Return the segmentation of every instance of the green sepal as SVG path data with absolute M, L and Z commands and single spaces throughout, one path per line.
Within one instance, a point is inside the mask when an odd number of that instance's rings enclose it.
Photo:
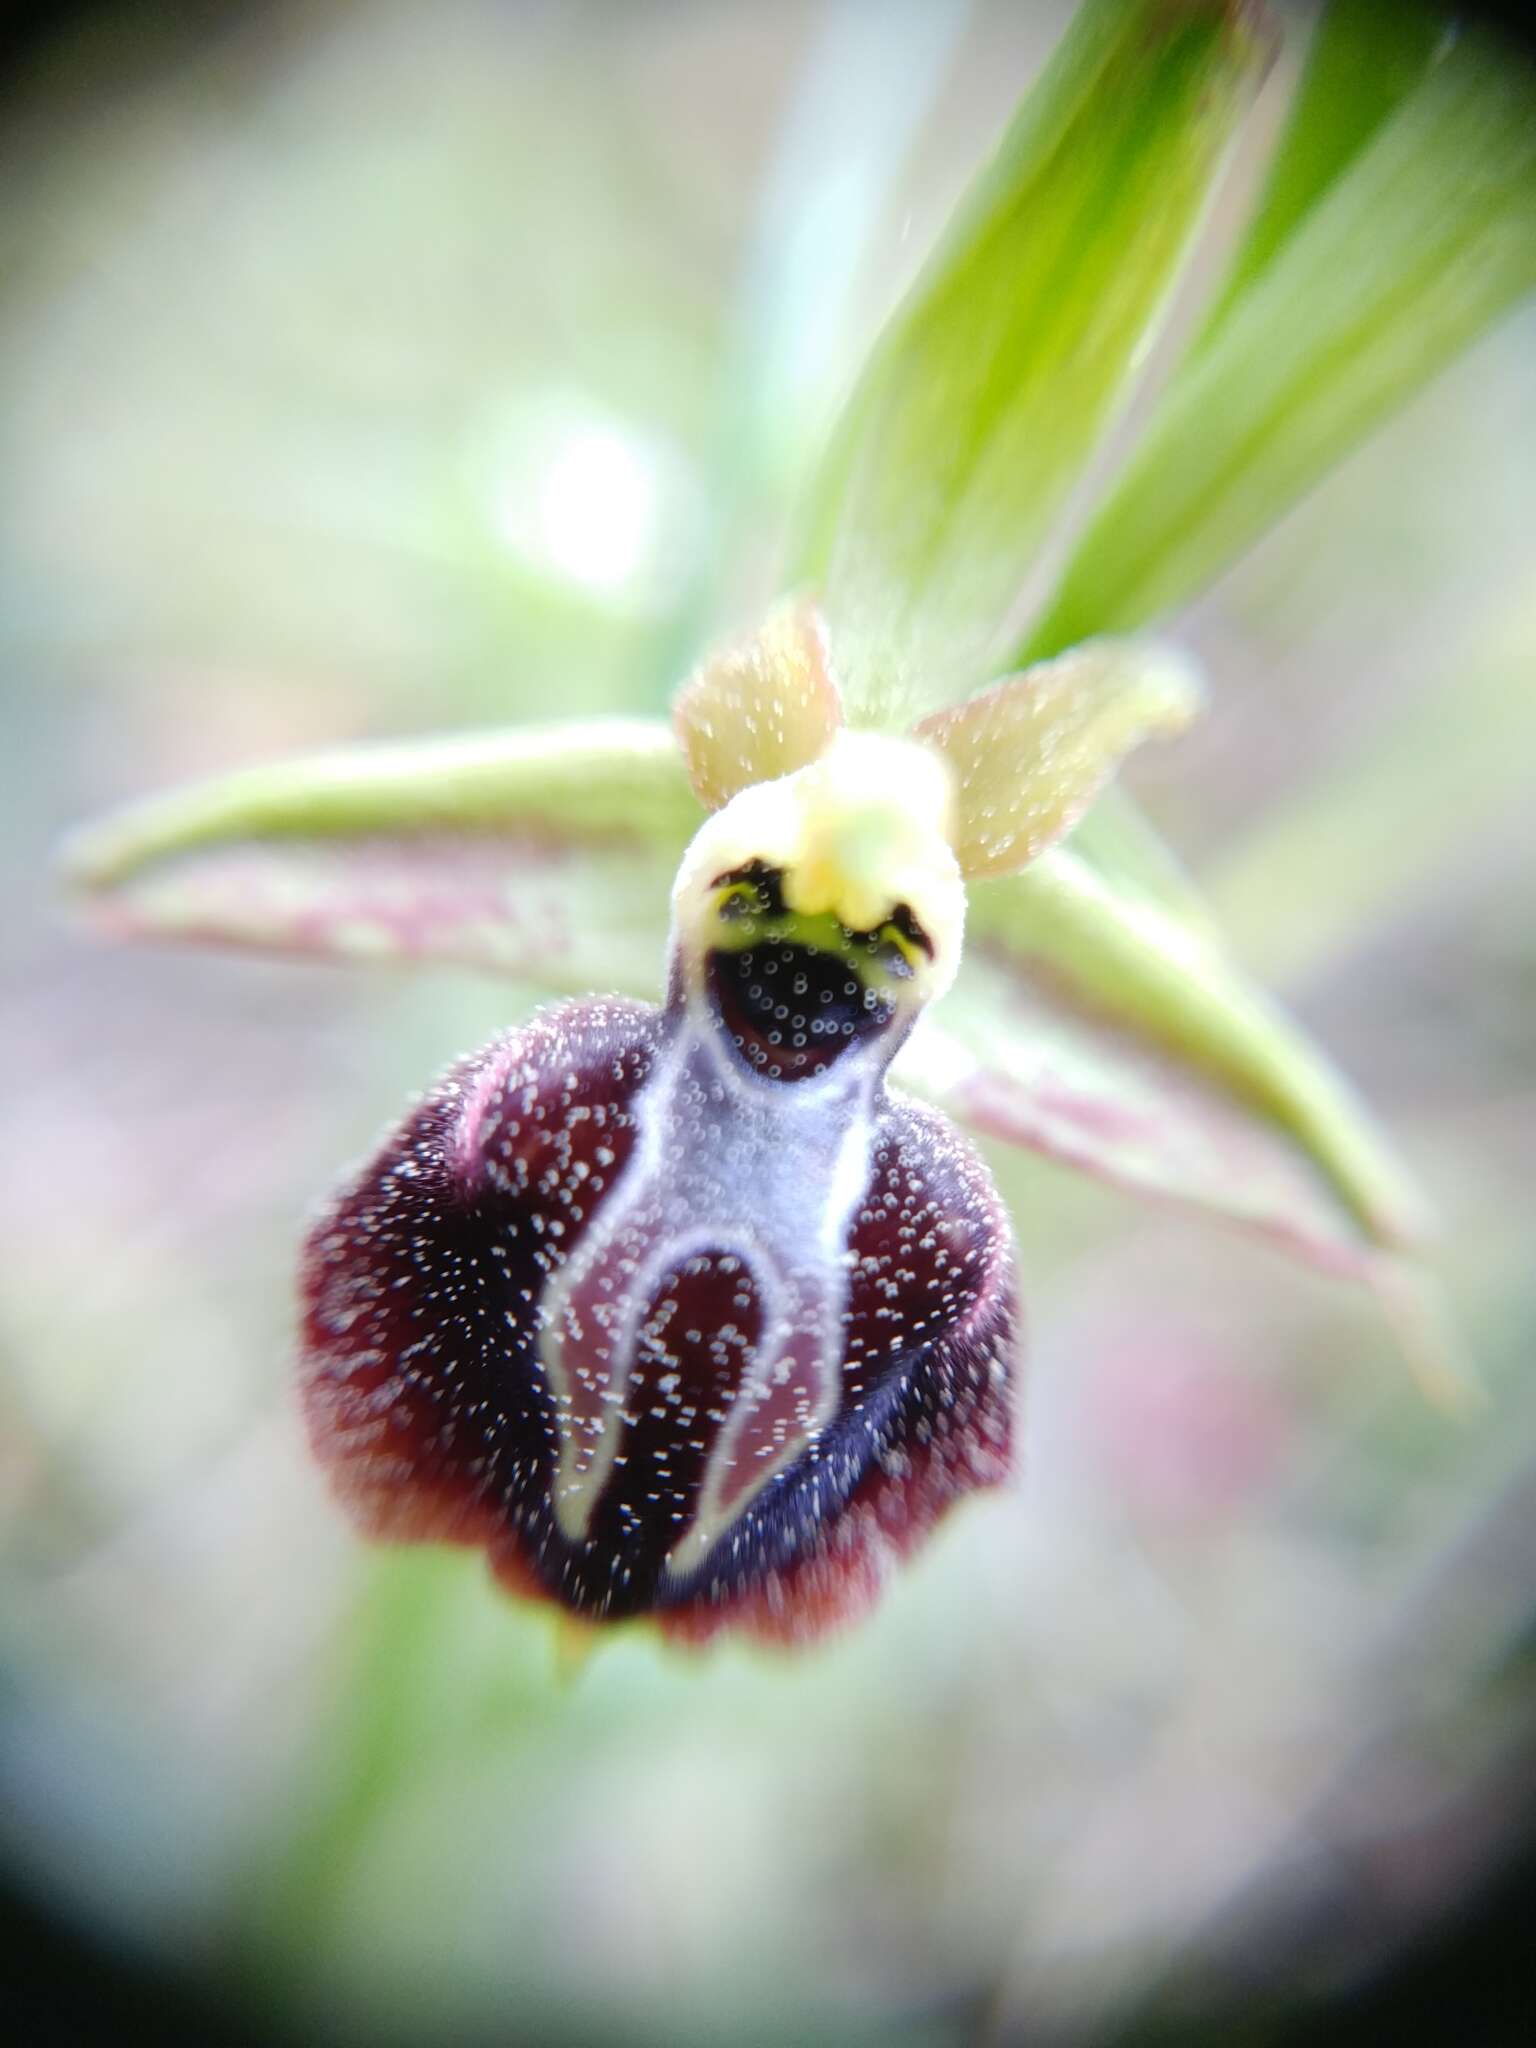
M 1427 1232 L 1423 1204 L 1350 1089 L 1206 932 L 1146 897 L 1113 886 L 1067 843 L 1019 874 L 972 887 L 963 985 L 936 1014 L 927 1046 L 916 1047 L 910 1077 L 954 1114 L 996 1137 L 1024 1144 L 1114 1183 L 1181 1200 L 1265 1231 L 1317 1266 L 1365 1275 L 1378 1252 L 1411 1250 Z
M 201 942 L 349 960 L 453 962 L 517 975 L 558 991 L 618 990 L 655 995 L 662 984 L 671 878 L 702 815 L 671 733 L 663 723 L 617 720 L 367 746 L 254 769 L 144 802 L 77 833 L 64 849 L 65 875 L 94 920 L 115 936 Z

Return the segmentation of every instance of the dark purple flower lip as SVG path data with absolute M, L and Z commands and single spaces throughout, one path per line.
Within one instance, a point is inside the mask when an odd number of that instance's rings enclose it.
M 941 822 L 948 787 L 942 765 L 920 753 L 876 751 L 895 783 L 870 782 L 871 752 L 844 743 L 797 775 L 745 790 L 697 832 L 674 883 L 670 997 L 664 1009 L 592 997 L 550 1011 L 455 1068 L 340 1194 L 309 1240 L 303 1273 L 305 1392 L 313 1443 L 364 1526 L 376 1533 L 483 1543 L 504 1583 L 593 1623 L 648 1617 L 671 1635 L 699 1638 L 724 1627 L 800 1640 L 855 1612 L 955 1499 L 1007 1475 L 1015 1315 L 1010 1230 L 985 1168 L 947 1122 L 890 1092 L 886 1070 L 923 1006 L 954 972 L 965 906 Z
M 892 1034 L 874 1025 L 792 1087 L 768 1080 L 720 1027 L 723 1014 L 680 994 L 667 1009 L 587 998 L 546 1013 L 453 1069 L 338 1195 L 309 1238 L 303 1269 L 305 1404 L 314 1447 L 358 1521 L 374 1535 L 481 1543 L 507 1586 L 594 1622 L 649 1617 L 671 1636 L 700 1639 L 728 1625 L 778 1640 L 803 1640 L 856 1613 L 955 1500 L 1008 1474 L 1015 1309 L 1008 1223 L 984 1167 L 944 1119 L 895 1097 L 884 1084 Z

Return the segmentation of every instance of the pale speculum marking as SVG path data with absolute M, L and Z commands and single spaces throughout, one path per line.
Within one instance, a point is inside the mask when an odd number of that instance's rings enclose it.
M 772 1480 L 809 1450 L 837 1411 L 848 1292 L 847 1235 L 870 1172 L 874 1098 L 891 1051 L 882 1034 L 850 1046 L 821 1073 L 791 1084 L 755 1073 L 740 1057 L 701 987 L 677 1011 L 673 1030 L 633 1108 L 638 1138 L 623 1174 L 550 1287 L 539 1354 L 554 1398 L 559 1443 L 553 1510 L 560 1530 L 572 1542 L 584 1541 L 635 1417 L 626 1407 L 642 1344 L 665 1366 L 667 1323 L 686 1328 L 689 1262 L 738 1263 L 742 1324 L 715 1331 L 713 1348 L 728 1386 L 718 1407 L 699 1402 L 697 1389 L 662 1371 L 663 1400 L 696 1403 L 689 1433 L 706 1451 L 691 1513 L 680 1512 L 666 1555 L 667 1572 L 678 1576 L 694 1568 Z M 740 1341 L 750 1320 L 756 1341 Z

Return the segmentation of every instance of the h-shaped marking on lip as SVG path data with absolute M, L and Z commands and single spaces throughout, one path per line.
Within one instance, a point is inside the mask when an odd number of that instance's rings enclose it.
M 585 1541 L 630 1423 L 626 1405 L 648 1305 L 665 1277 L 700 1255 L 737 1258 L 757 1297 L 760 1326 L 708 1455 L 694 1511 L 667 1549 L 667 1569 L 679 1575 L 696 1565 L 774 1477 L 813 1442 L 837 1411 L 848 1291 L 847 1241 L 850 1219 L 866 1185 L 872 1142 L 872 1099 L 885 1060 L 875 1048 L 853 1048 L 824 1075 L 796 1083 L 774 1082 L 744 1071 L 720 1042 L 721 1025 L 700 1000 L 692 1000 L 634 1103 L 637 1141 L 621 1175 L 549 1289 L 539 1355 L 554 1398 L 559 1442 L 554 1494 L 555 1523 L 569 1542 Z

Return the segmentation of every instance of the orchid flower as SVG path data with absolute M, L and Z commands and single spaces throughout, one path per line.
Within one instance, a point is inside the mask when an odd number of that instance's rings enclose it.
M 1141 631 L 1191 597 L 1353 444 L 1536 280 L 1536 148 L 1524 84 L 1482 43 L 1401 29 L 1369 95 L 1337 90 L 1385 35 L 1383 11 L 1342 1 L 1320 27 L 1267 183 L 1208 313 L 1032 622 L 1017 615 L 1087 466 L 1124 410 L 1271 48 L 1255 9 L 1219 0 L 1089 0 L 875 352 L 809 493 L 783 596 L 758 629 L 706 657 L 678 695 L 673 723 L 610 720 L 375 747 L 249 772 L 149 803 L 78 835 L 67 863 L 99 926 L 116 936 L 228 943 L 333 959 L 472 964 L 566 996 L 453 1067 L 333 1196 L 307 1236 L 301 1274 L 303 1395 L 313 1446 L 359 1525 L 374 1536 L 480 1544 L 506 1587 L 595 1625 L 643 1616 L 683 1640 L 728 1627 L 798 1642 L 857 1614 L 954 1501 L 1009 1476 L 1027 1246 L 963 1129 L 1261 1230 L 1297 1257 L 1370 1284 L 1401 1322 L 1423 1300 L 1421 1203 L 1346 1085 L 1239 970 L 1172 856 L 1108 780 L 1133 746 L 1184 726 L 1202 697 L 1190 663 Z

